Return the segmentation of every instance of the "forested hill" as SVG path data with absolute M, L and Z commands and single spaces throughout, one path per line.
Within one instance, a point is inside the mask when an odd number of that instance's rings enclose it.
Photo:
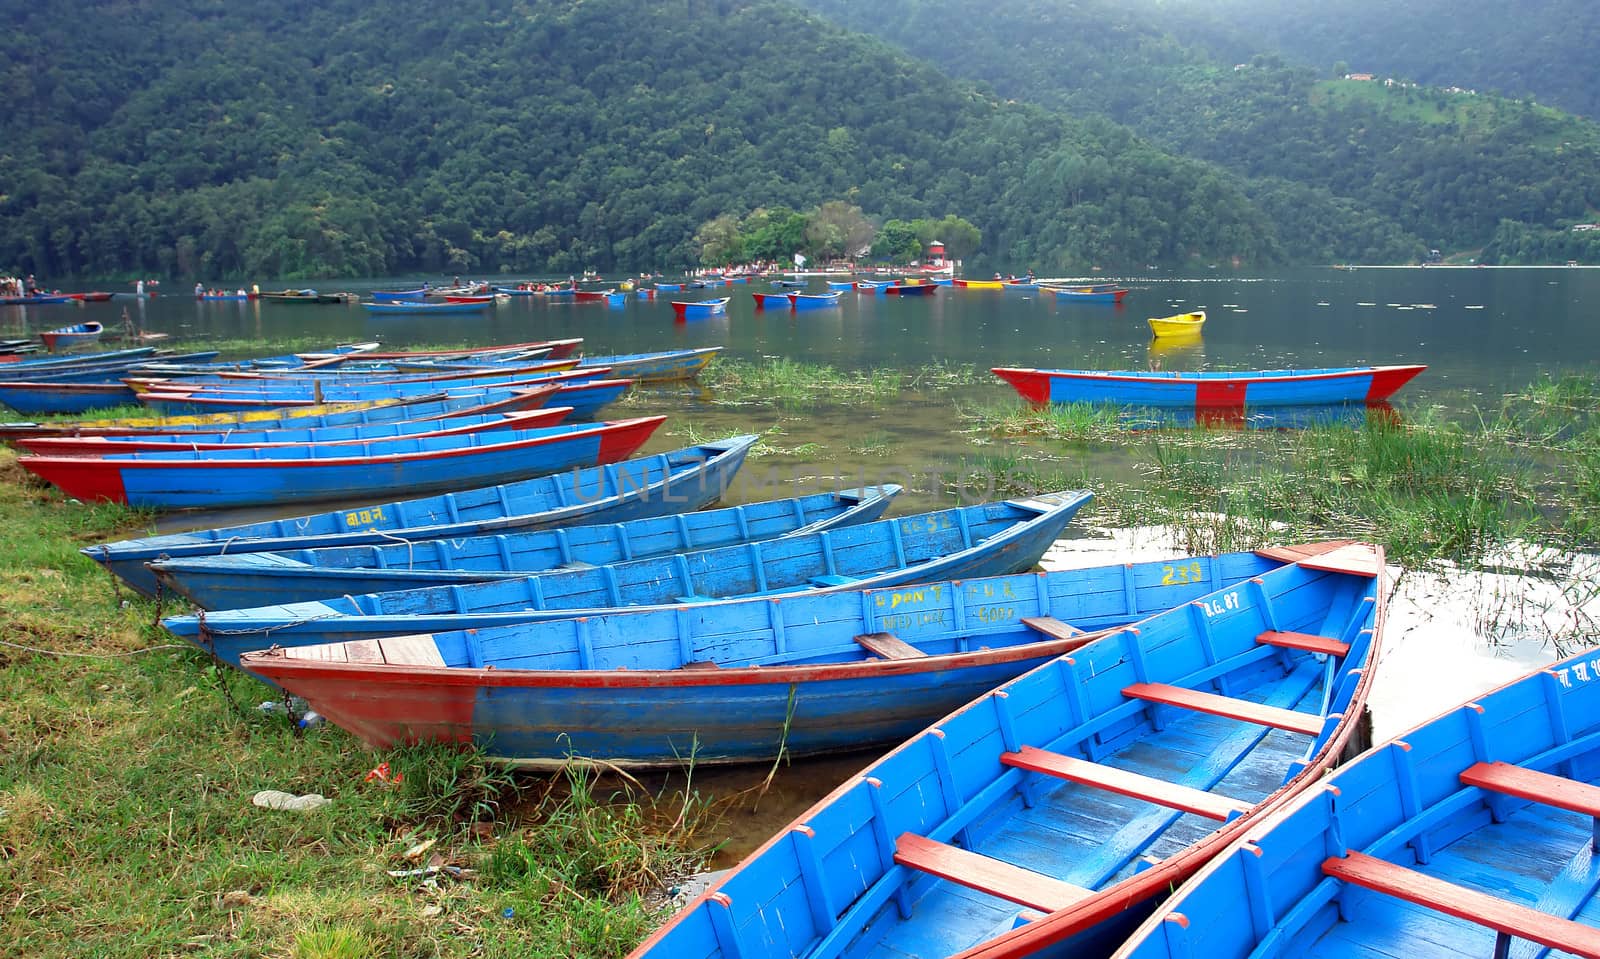
M 1586 0 L 1414 0 L 1401 4 L 1388 0 L 1133 0 L 1170 21 L 1179 30 L 1224 41 L 1218 49 L 1275 50 L 1296 61 L 1324 71 L 1343 61 L 1352 70 L 1396 77 L 1438 87 L 1459 86 L 1515 98 L 1534 97 L 1537 101 L 1592 119 L 1600 118 L 1600 76 L 1592 67 L 1593 52 L 1600 47 L 1600 4 Z
M 1067 269 L 1407 259 L 1497 230 L 1533 253 L 1548 219 L 1592 207 L 1593 143 L 1535 111 L 1482 119 L 1482 161 L 1461 147 L 1456 116 L 1407 117 L 1423 107 L 1367 104 L 1320 88 L 1286 67 L 1220 72 L 1157 32 L 1125 52 L 1106 37 L 1069 43 L 1026 16 L 1041 0 L 992 5 L 879 0 L 870 6 L 880 25 L 921 10 L 956 10 L 928 32 L 960 47 L 933 67 L 776 0 L 470 0 L 445 6 L 410 0 L 293 0 L 270 6 L 208 0 L 61 0 L 21 11 L 0 38 L 7 104 L 0 112 L 0 267 L 48 278 L 148 274 L 215 280 L 432 271 L 542 273 L 690 266 L 700 259 L 695 232 L 717 218 L 843 202 L 880 221 L 960 216 L 982 231 L 974 269 Z M 1027 65 L 1017 49 L 1040 55 L 1037 74 L 992 75 L 998 95 L 939 72 L 958 68 L 979 76 L 966 53 L 989 50 L 1017 70 Z M 1316 135 L 1305 119 L 1338 110 L 1345 140 Z M 1107 113 L 1168 145 L 1168 153 L 1095 113 Z M 1419 152 L 1413 133 L 1441 129 Z
M 955 75 L 989 83 L 1002 96 L 1024 99 L 1077 115 L 1106 115 L 1165 149 L 1224 165 L 1242 179 L 1253 199 L 1281 227 L 1308 231 L 1288 242 L 1296 249 L 1311 248 L 1333 259 L 1375 260 L 1386 257 L 1381 245 L 1296 214 L 1297 209 L 1344 209 L 1342 221 L 1396 224 L 1436 249 L 1482 250 L 1489 261 L 1600 260 L 1599 231 L 1573 233 L 1571 225 L 1595 221 L 1600 197 L 1600 126 L 1533 104 L 1424 86 L 1386 86 L 1380 81 L 1333 80 L 1330 70 L 1296 66 L 1260 49 L 1269 46 L 1249 21 L 1197 15 L 1190 0 L 1019 0 L 997 5 L 984 0 L 880 0 L 869 9 L 850 0 L 803 0 L 810 7 L 847 26 L 876 34 Z M 1328 10 L 1353 5 L 1356 0 L 1330 0 Z M 1224 8 L 1248 6 L 1253 0 L 1225 0 Z
M 408 270 L 547 272 L 686 266 L 697 262 L 696 229 L 721 214 L 845 201 L 875 219 L 963 216 L 982 230 L 976 265 L 1047 270 L 1239 261 L 1259 266 L 1325 254 L 1305 241 L 1304 222 L 1346 241 L 1339 256 L 1370 248 L 1395 257 L 1414 256 L 1421 242 L 1392 223 L 1311 199 L 1295 209 L 1299 222 L 1274 222 L 1231 176 L 1199 161 L 1163 154 L 1106 121 L 1077 121 L 979 93 L 880 45 L 777 2 L 609 0 L 429 3 L 412 0 L 329 0 L 258 5 L 192 0 L 144 4 L 66 0 L 33 7 L 0 36 L 8 100 L 0 120 L 0 266 L 46 277 L 151 274 L 206 279 L 389 274 Z

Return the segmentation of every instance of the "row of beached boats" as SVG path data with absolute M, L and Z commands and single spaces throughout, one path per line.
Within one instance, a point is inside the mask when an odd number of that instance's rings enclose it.
M 226 412 L 133 421 L 7 427 L 29 461 L 102 461 L 119 479 L 83 494 L 116 500 L 145 462 L 167 464 L 166 492 L 238 485 L 280 504 L 327 463 L 363 463 L 359 502 L 334 511 L 94 545 L 83 552 L 139 593 L 188 596 L 201 610 L 163 619 L 170 632 L 282 689 L 376 748 L 420 741 L 470 743 L 507 762 L 546 768 L 582 761 L 621 767 L 757 761 L 899 744 L 748 856 L 641 945 L 635 956 L 668 957 L 1411 954 L 1420 941 L 1454 954 L 1491 951 L 1497 936 L 1594 957 L 1600 660 L 1588 653 L 1468 705 L 1392 743 L 1364 753 L 1361 720 L 1384 648 L 1385 566 L 1381 548 L 1341 541 L 1056 572 L 1029 572 L 1091 496 L 1076 490 L 886 518 L 899 488 L 869 487 L 717 507 L 758 438 L 744 436 L 634 457 L 653 420 L 544 425 L 582 373 L 690 377 L 715 351 L 551 362 L 552 344 L 520 344 L 490 352 L 422 357 L 348 348 L 253 367 L 163 370 L 168 394 L 239 405 Z M 478 482 L 465 463 L 515 435 L 568 436 L 521 449 L 518 475 Z M 449 461 L 449 479 L 419 479 L 407 457 Z

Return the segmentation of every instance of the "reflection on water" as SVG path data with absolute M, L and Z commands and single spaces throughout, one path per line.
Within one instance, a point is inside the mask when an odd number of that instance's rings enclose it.
M 1206 359 L 1202 334 L 1198 331 L 1150 338 L 1147 349 L 1150 370 L 1196 371 L 1202 369 Z
M 1303 429 L 1320 426 L 1345 426 L 1358 429 L 1370 423 L 1400 424 L 1400 413 L 1386 402 L 1371 404 L 1343 404 L 1213 409 L 1129 408 L 1120 411 L 1118 423 L 1132 430 L 1201 428 L 1242 430 Z

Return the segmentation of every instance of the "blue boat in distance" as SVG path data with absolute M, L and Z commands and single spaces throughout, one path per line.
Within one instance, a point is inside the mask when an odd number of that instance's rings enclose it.
M 240 653 L 275 645 L 294 646 L 512 624 L 585 615 L 605 610 L 707 604 L 750 596 L 778 597 L 826 589 L 858 589 L 1020 571 L 1033 566 L 1092 495 L 1084 490 L 1028 499 L 963 507 L 746 544 L 600 566 L 557 571 L 499 581 L 348 596 L 320 601 L 218 611 L 199 616 L 173 616 L 162 621 L 168 630 L 236 666 Z
M 377 302 L 418 301 L 423 300 L 427 293 L 426 287 L 412 290 L 402 291 L 373 291 L 371 295 L 373 300 Z
M 505 579 L 566 568 L 607 565 L 638 559 L 729 546 L 878 520 L 902 487 L 891 485 L 639 519 L 600 526 L 575 526 L 470 537 L 159 560 L 149 565 L 165 589 L 184 595 L 203 609 L 213 610 L 313 601 L 332 597 Z
M 788 310 L 791 306 L 790 294 L 784 293 L 768 293 L 752 291 L 751 295 L 758 310 L 775 309 Z
M 824 294 L 790 294 L 788 298 L 793 307 L 798 310 L 825 308 L 839 305 L 842 292 L 832 292 Z
M 721 499 L 759 436 L 745 435 L 659 454 L 500 485 L 392 502 L 364 504 L 305 516 L 153 536 L 89 546 L 80 550 L 136 591 L 154 598 L 160 588 L 145 563 L 164 557 L 180 557 L 365 544 L 479 535 L 495 532 L 609 522 L 697 510 Z
M 1339 959 L 1386 956 L 1600 956 L 1600 865 L 1600 653 L 1588 651 L 1555 663 L 1462 705 L 1358 757 L 1224 850 L 1158 910 L 1116 954 L 1119 959 L 1161 959 L 1165 957 Z
M 430 302 L 418 300 L 400 300 L 389 302 L 363 302 L 362 307 L 370 313 L 379 314 L 467 314 L 480 313 L 494 305 L 493 298 L 484 301 L 464 302 Z
M 842 591 L 733 601 L 691 611 L 609 612 L 588 618 L 245 654 L 241 662 L 310 701 L 313 708 L 377 748 L 417 741 L 478 744 L 498 759 L 536 767 L 586 760 L 631 766 L 678 766 L 691 754 L 695 764 L 768 760 L 775 756 L 831 753 L 904 740 L 950 709 L 1111 629 L 1200 599 L 1215 589 L 1240 584 L 1292 561 L 1269 551 L 923 584 L 870 591 Z
M 836 789 L 718 880 L 631 954 L 636 959 L 822 959 L 1027 955 L 1021 941 L 1059 956 L 1102 956 L 1120 943 L 1128 927 L 1217 850 L 1316 782 L 1340 757 L 1355 734 L 1382 650 L 1382 552 L 1375 547 L 1346 544 L 1327 551 L 1285 549 L 1304 557 L 1084 642 L 942 717 Z M 1234 901 L 1235 914 L 1248 917 L 1246 902 Z

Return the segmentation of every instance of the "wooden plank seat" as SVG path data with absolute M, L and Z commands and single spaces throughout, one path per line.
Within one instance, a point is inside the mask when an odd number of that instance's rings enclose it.
M 1600 851 L 1600 787 L 1502 762 L 1485 763 L 1481 762 L 1464 769 L 1459 778 L 1463 784 L 1591 816 L 1594 820 L 1591 844 L 1594 851 Z
M 1258 635 L 1255 641 L 1259 644 L 1306 651 L 1338 657 L 1348 656 L 1349 644 L 1341 641 L 1318 635 L 1287 631 L 1267 631 Z
M 1003 764 L 1045 774 L 1220 821 L 1224 821 L 1251 808 L 1251 803 L 1138 773 L 1024 745 L 1018 752 L 1005 752 L 1000 757 Z
M 1511 937 L 1521 938 L 1552 948 L 1595 959 L 1600 959 L 1600 930 L 1562 917 L 1552 915 L 1377 858 L 1353 851 L 1342 857 L 1330 857 L 1321 864 L 1323 873 L 1347 883 L 1390 896 L 1498 931 L 1494 955 L 1501 957 L 1508 955 Z
M 895 861 L 900 864 L 1006 900 L 1028 908 L 1049 912 L 1069 906 L 1092 895 L 1092 891 L 1000 860 L 911 833 L 903 833 L 896 841 Z
M 889 660 L 898 660 L 922 658 L 927 654 L 891 633 L 882 632 L 855 635 L 854 640 L 868 651 L 882 659 Z
M 1045 616 L 1037 617 L 1024 617 L 1019 620 L 1023 625 L 1050 638 L 1066 640 L 1086 635 L 1085 631 L 1053 617 Z
M 1124 688 L 1121 692 L 1127 697 L 1186 709 L 1314 736 L 1320 733 L 1324 720 L 1319 716 L 1166 684 L 1137 683 Z

